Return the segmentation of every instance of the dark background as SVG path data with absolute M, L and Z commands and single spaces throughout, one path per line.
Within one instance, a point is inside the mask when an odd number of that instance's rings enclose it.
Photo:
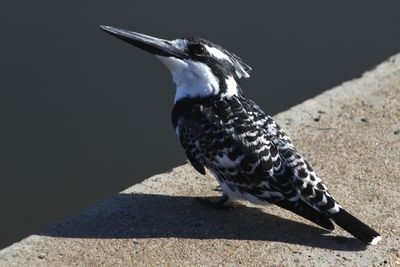
M 238 54 L 254 69 L 251 79 L 242 82 L 247 95 L 256 100 L 269 114 L 274 114 L 345 81 L 356 77 L 391 55 L 400 51 L 400 2 L 383 2 L 373 5 L 363 1 L 333 5 L 316 2 L 268 3 L 264 1 L 149 1 L 142 3 L 131 1 L 47 1 L 8 1 L 1 4 L 0 11 L 1 34 L 0 41 L 0 211 L 0 247 L 4 247 L 58 220 L 66 217 L 151 175 L 165 171 L 183 163 L 185 158 L 170 122 L 170 113 L 174 96 L 174 88 L 167 69 L 153 57 L 99 30 L 98 24 L 113 25 L 167 39 L 193 35 L 209 39 Z

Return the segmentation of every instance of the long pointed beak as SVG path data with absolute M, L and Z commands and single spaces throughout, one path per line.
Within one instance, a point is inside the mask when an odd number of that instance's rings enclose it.
M 168 57 L 173 57 L 181 59 L 188 57 L 187 54 L 176 47 L 169 41 L 138 33 L 110 26 L 101 25 L 100 28 L 106 32 L 139 48 L 155 55 L 163 56 Z

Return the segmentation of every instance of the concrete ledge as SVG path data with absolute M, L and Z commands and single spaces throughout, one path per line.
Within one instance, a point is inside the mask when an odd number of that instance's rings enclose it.
M 359 79 L 350 81 L 275 116 L 282 126 L 288 131 L 297 147 L 311 163 L 327 184 L 331 192 L 342 205 L 383 235 L 383 241 L 377 246 L 365 248 L 362 244 L 340 229 L 329 233 L 293 214 L 272 206 L 258 207 L 245 203 L 236 203 L 233 209 L 217 211 L 205 208 L 197 204 L 193 197 L 216 195 L 214 177 L 200 175 L 187 165 L 175 168 L 171 172 L 154 176 L 132 187 L 65 221 L 59 223 L 38 234 L 30 236 L 0 252 L 0 266 L 157 266 L 230 265 L 257 266 L 261 265 L 308 266 L 389 266 L 400 265 L 400 68 L 400 55 L 396 55 Z

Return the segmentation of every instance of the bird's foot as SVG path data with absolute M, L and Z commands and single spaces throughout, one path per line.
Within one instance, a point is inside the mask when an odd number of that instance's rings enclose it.
M 229 201 L 229 197 L 225 195 L 223 195 L 216 201 L 214 201 L 209 199 L 197 197 L 196 200 L 197 201 L 202 205 L 210 208 L 217 209 L 226 209 L 231 207 L 226 205 L 225 204 Z

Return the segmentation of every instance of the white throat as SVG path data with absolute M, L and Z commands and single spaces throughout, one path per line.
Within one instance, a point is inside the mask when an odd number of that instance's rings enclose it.
M 163 62 L 170 71 L 172 75 L 173 80 L 176 85 L 175 103 L 181 99 L 186 98 L 206 97 L 208 96 L 217 95 L 220 91 L 218 78 L 214 75 L 209 67 L 203 63 L 190 60 L 182 60 L 171 57 L 167 57 L 157 56 L 158 59 Z M 227 86 L 227 92 L 222 95 L 225 97 L 230 97 L 237 94 L 237 83 L 232 76 L 225 81 Z

